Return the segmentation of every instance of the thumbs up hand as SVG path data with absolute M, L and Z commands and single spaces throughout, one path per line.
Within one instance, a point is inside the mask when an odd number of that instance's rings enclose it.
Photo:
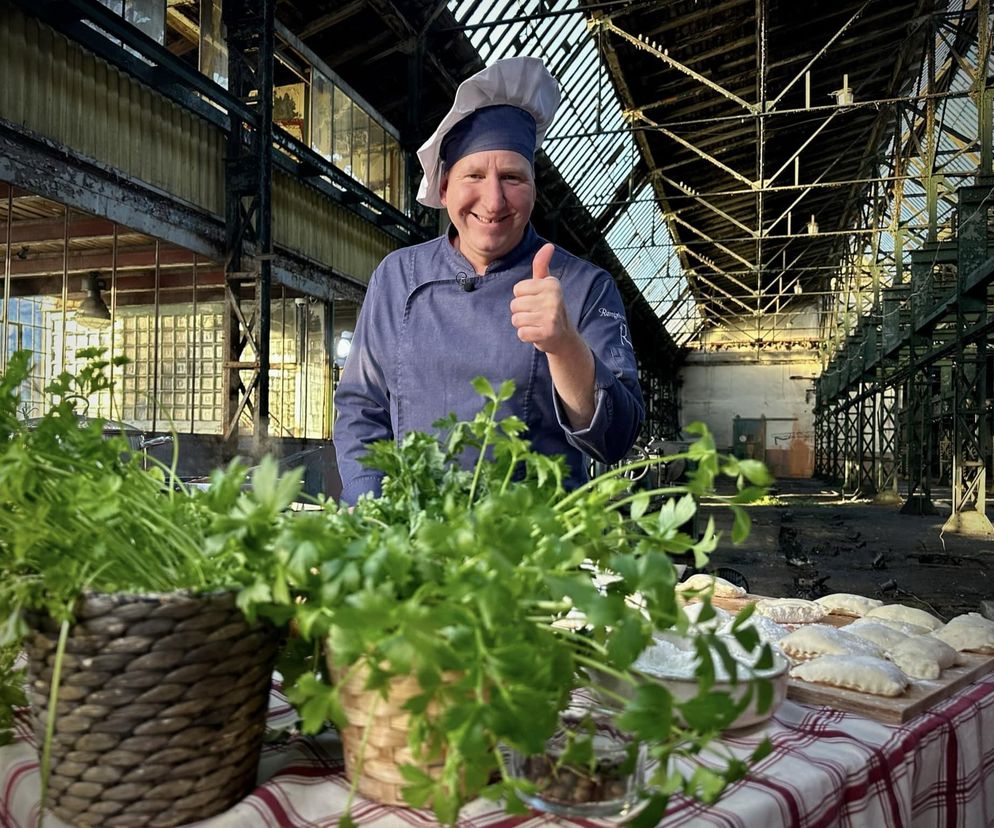
M 549 268 L 555 249 L 553 244 L 545 244 L 535 255 L 532 264 L 532 278 L 519 280 L 514 287 L 514 298 L 510 304 L 511 323 L 517 330 L 520 341 L 531 343 L 541 352 L 553 354 L 579 336 L 567 316 L 559 279 L 551 276 Z
M 514 285 L 514 299 L 510 302 L 511 320 L 520 341 L 533 344 L 536 349 L 546 354 L 550 376 L 571 427 L 576 430 L 587 428 L 591 424 L 595 409 L 595 364 L 592 352 L 567 315 L 560 280 L 550 274 L 550 265 L 555 249 L 552 244 L 546 244 L 536 253 L 532 263 L 532 279 L 522 279 Z
M 533 279 L 543 279 L 550 276 L 549 267 L 555 248 L 553 244 L 547 243 L 541 247 L 534 257 L 532 264 L 532 275 Z

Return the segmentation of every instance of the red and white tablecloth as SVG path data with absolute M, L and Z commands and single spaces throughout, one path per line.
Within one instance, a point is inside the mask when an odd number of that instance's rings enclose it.
M 775 751 L 753 769 L 749 777 L 730 787 L 718 804 L 706 807 L 685 799 L 672 800 L 662 826 L 746 826 L 750 828 L 797 828 L 811 826 L 865 826 L 871 828 L 898 826 L 984 828 L 994 825 L 994 680 L 994 675 L 967 687 L 947 701 L 902 726 L 890 726 L 831 709 L 810 707 L 787 701 L 760 731 L 723 740 L 721 744 L 744 757 L 766 735 L 771 738 Z M 287 743 L 266 747 L 262 758 L 259 787 L 230 811 L 196 824 L 202 828 L 267 828 L 271 826 L 335 826 L 344 811 L 348 791 L 338 741 L 330 734 L 320 738 L 291 738 Z M 25 722 L 21 721 L 16 743 L 0 749 L 0 824 L 14 828 L 36 826 L 39 776 L 37 756 Z M 527 817 L 509 817 L 494 803 L 476 801 L 463 809 L 461 828 L 557 825 L 594 826 L 606 823 L 590 820 L 569 820 L 537 814 Z M 390 808 L 357 799 L 352 812 L 357 823 L 371 827 L 435 825 L 430 812 Z M 269 721 L 276 728 L 293 723 L 293 713 L 280 692 L 273 690 Z M 62 826 L 58 819 L 48 816 L 45 825 Z

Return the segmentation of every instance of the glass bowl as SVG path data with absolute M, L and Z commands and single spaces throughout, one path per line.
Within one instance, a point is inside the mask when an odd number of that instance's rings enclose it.
M 644 751 L 625 733 L 615 726 L 612 715 L 605 711 L 593 709 L 580 712 L 568 711 L 561 715 L 561 727 L 553 737 L 547 741 L 544 753 L 527 757 L 515 751 L 510 752 L 510 768 L 513 775 L 531 782 L 536 786 L 534 793 L 519 792 L 520 798 L 531 807 L 539 811 L 567 817 L 608 817 L 624 815 L 633 810 L 643 784 L 645 759 Z

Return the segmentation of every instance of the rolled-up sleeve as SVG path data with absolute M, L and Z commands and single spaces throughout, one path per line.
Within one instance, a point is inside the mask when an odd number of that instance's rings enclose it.
M 555 395 L 556 416 L 568 442 L 587 455 L 602 463 L 617 463 L 628 453 L 638 436 L 644 417 L 644 404 L 638 380 L 637 367 L 630 331 L 620 295 L 613 281 L 607 273 L 602 275 L 587 298 L 578 325 L 578 331 L 592 351 L 595 364 L 595 410 L 590 425 L 583 429 L 572 430 L 560 399 Z
M 382 360 L 386 352 L 381 334 L 388 328 L 377 316 L 387 313 L 387 306 L 380 296 L 384 279 L 382 264 L 373 274 L 358 317 L 350 351 L 335 393 L 336 418 L 333 436 L 339 470 L 343 485 L 340 500 L 352 506 L 364 492 L 379 496 L 382 473 L 364 466 L 360 461 L 374 441 L 394 438 L 390 414 L 390 394 L 388 380 Z

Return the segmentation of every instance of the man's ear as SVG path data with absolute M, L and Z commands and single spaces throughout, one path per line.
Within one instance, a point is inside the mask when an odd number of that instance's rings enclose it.
M 443 207 L 447 206 L 446 201 L 447 184 L 448 182 L 449 172 L 447 171 L 443 173 L 439 188 L 440 200 Z

